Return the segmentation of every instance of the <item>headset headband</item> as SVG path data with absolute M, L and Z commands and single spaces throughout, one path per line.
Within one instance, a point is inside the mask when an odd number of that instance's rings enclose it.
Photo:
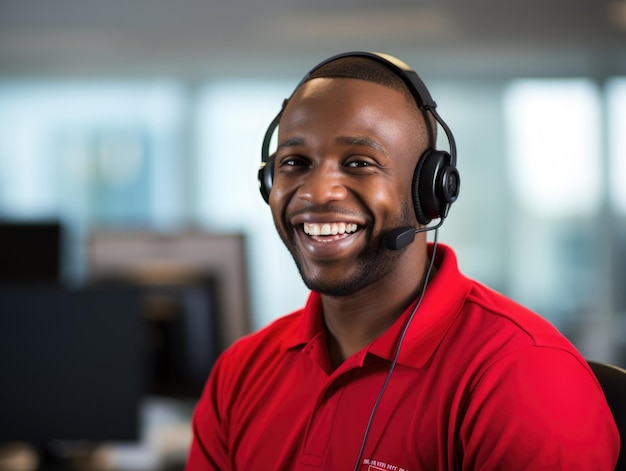
M 293 95 L 310 77 L 317 69 L 335 60 L 347 57 L 361 57 L 370 59 L 382 64 L 392 71 L 403 80 L 421 111 L 430 113 L 445 132 L 449 145 L 450 162 L 452 166 L 456 166 L 456 144 L 451 130 L 439 115 L 436 109 L 437 105 L 424 83 L 415 71 L 404 62 L 390 55 L 372 52 L 355 51 L 338 54 L 324 60 L 311 69 L 297 85 L 289 98 L 284 100 L 281 109 L 269 125 L 264 137 L 262 147 L 262 163 L 267 162 L 270 155 L 269 148 L 270 142 L 280 120 L 283 111 Z

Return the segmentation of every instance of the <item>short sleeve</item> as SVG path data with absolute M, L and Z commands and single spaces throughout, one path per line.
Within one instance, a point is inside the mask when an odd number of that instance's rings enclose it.
M 586 362 L 568 350 L 533 346 L 509 354 L 490 365 L 478 380 L 469 397 L 465 416 L 462 422 L 460 434 L 461 446 L 464 451 L 462 469 L 483 470 L 614 470 L 619 450 L 619 436 L 615 423 L 600 386 Z

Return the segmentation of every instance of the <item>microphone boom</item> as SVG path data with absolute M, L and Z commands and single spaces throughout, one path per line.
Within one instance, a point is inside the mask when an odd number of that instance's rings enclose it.
M 431 231 L 439 228 L 443 223 L 445 219 L 442 217 L 436 225 L 417 229 L 411 226 L 406 226 L 395 228 L 385 234 L 382 242 L 384 247 L 390 250 L 400 250 L 411 244 L 414 240 L 417 233 Z

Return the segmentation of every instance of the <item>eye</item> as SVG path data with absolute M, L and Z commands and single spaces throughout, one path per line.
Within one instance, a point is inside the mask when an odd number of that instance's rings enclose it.
M 354 155 L 345 161 L 344 166 L 350 171 L 358 173 L 368 173 L 380 167 L 379 163 L 373 159 L 373 158 L 361 155 Z
M 284 168 L 293 168 L 309 166 L 310 165 L 309 160 L 299 156 L 286 156 L 281 158 L 279 163 L 279 167 Z
M 354 160 L 349 162 L 348 162 L 347 166 L 353 168 L 361 168 L 368 167 L 372 165 L 370 162 L 363 160 Z

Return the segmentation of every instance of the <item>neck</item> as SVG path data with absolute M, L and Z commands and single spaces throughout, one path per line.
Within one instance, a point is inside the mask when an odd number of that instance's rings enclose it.
M 334 369 L 348 358 L 368 345 L 386 331 L 402 314 L 420 293 L 424 286 L 429 281 L 425 279 L 429 260 L 425 255 L 418 267 L 414 262 L 408 269 L 378 281 L 376 285 L 349 296 L 339 297 L 322 296 L 322 303 L 325 321 L 328 332 L 328 349 L 331 362 Z M 429 278 L 434 275 L 435 268 Z

